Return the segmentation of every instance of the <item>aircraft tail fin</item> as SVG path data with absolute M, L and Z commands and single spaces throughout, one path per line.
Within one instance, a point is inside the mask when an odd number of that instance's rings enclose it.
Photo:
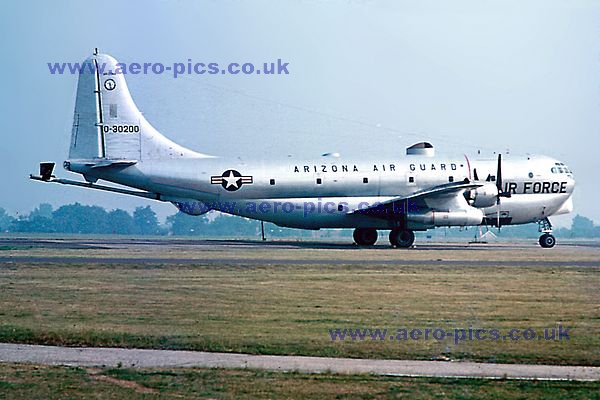
M 194 158 L 210 156 L 192 151 L 173 142 L 158 132 L 144 117 L 135 104 L 130 94 L 123 74 L 118 71 L 118 62 L 111 56 L 104 54 L 95 54 L 84 61 L 79 75 L 69 155 L 70 160 L 131 160 L 140 161 L 153 159 Z

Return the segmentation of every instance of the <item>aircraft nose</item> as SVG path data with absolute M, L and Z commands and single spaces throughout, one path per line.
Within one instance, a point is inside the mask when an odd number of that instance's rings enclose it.
M 574 188 L 576 182 L 574 176 L 572 172 L 568 173 L 570 174 L 567 174 L 568 183 L 567 185 L 569 189 L 569 192 L 573 192 Z
M 573 172 L 566 164 L 562 163 L 563 167 L 563 170 L 568 178 L 574 182 L 574 176 Z
M 575 180 L 573 172 L 565 163 L 561 162 L 560 163 L 561 167 L 562 165 L 562 170 L 565 175 L 567 182 L 567 189 L 568 193 L 572 193 L 574 189 L 575 184 Z M 560 168 L 559 166 L 559 170 L 560 172 Z
M 552 178 L 550 178 L 554 181 L 566 183 L 566 193 L 570 194 L 574 191 L 575 181 L 573 172 L 564 162 L 554 159 L 553 158 L 550 170 Z

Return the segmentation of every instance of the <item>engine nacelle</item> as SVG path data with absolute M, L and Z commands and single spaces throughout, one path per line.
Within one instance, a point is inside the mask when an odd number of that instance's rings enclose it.
M 197 215 L 202 215 L 212 210 L 207 204 L 197 200 L 181 200 L 179 201 L 172 201 L 172 204 L 176 206 L 180 212 L 190 215 L 199 216 Z
M 477 208 L 469 207 L 468 209 L 452 211 L 436 211 L 430 210 L 426 212 L 416 213 L 407 213 L 406 218 L 409 226 L 427 228 L 445 226 L 474 226 L 479 225 L 483 222 L 484 216 L 483 211 Z
M 498 194 L 498 190 L 495 183 L 489 182 L 485 182 L 482 186 L 472 190 L 468 191 L 466 197 L 470 205 L 477 208 L 483 208 L 490 207 L 496 204 Z

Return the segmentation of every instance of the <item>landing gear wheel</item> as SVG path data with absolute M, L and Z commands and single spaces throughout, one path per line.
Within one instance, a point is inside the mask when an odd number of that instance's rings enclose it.
M 353 238 L 356 244 L 360 246 L 370 246 L 375 244 L 378 238 L 378 234 L 376 229 L 370 228 L 356 228 L 353 234 Z
M 402 248 L 408 248 L 412 246 L 414 242 L 415 238 L 414 232 L 410 230 L 395 229 L 390 232 L 389 239 L 390 243 L 395 247 Z
M 550 248 L 554 247 L 556 243 L 556 239 L 555 238 L 552 234 L 546 233 L 542 235 L 541 235 L 539 239 L 539 243 L 541 247 L 546 248 Z

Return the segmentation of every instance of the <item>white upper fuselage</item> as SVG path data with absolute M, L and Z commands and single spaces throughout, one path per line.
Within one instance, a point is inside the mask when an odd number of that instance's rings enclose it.
M 103 170 L 79 166 L 71 160 L 70 170 L 84 173 L 87 178 L 99 178 L 159 194 L 164 199 L 177 203 L 181 211 L 201 215 L 209 207 L 233 214 L 274 222 L 283 226 L 315 229 L 329 227 L 370 227 L 382 229 L 394 227 L 394 221 L 353 213 L 352 211 L 450 182 L 473 181 L 475 169 L 480 180 L 495 180 L 496 159 L 471 159 L 466 156 L 447 158 L 404 155 L 387 161 L 349 159 L 338 157 L 322 157 L 312 160 L 297 160 L 291 157 L 280 160 L 251 162 L 213 158 L 191 158 L 145 161 L 124 168 Z M 557 160 L 543 156 L 507 157 L 503 162 L 503 191 L 511 193 L 512 197 L 502 199 L 500 211 L 504 224 L 519 224 L 539 221 L 545 217 L 571 211 L 570 199 L 574 188 L 574 180 L 571 172 Z M 482 208 L 486 217 L 495 218 L 498 209 L 494 206 Z M 242 176 L 236 176 L 230 171 L 236 171 Z

